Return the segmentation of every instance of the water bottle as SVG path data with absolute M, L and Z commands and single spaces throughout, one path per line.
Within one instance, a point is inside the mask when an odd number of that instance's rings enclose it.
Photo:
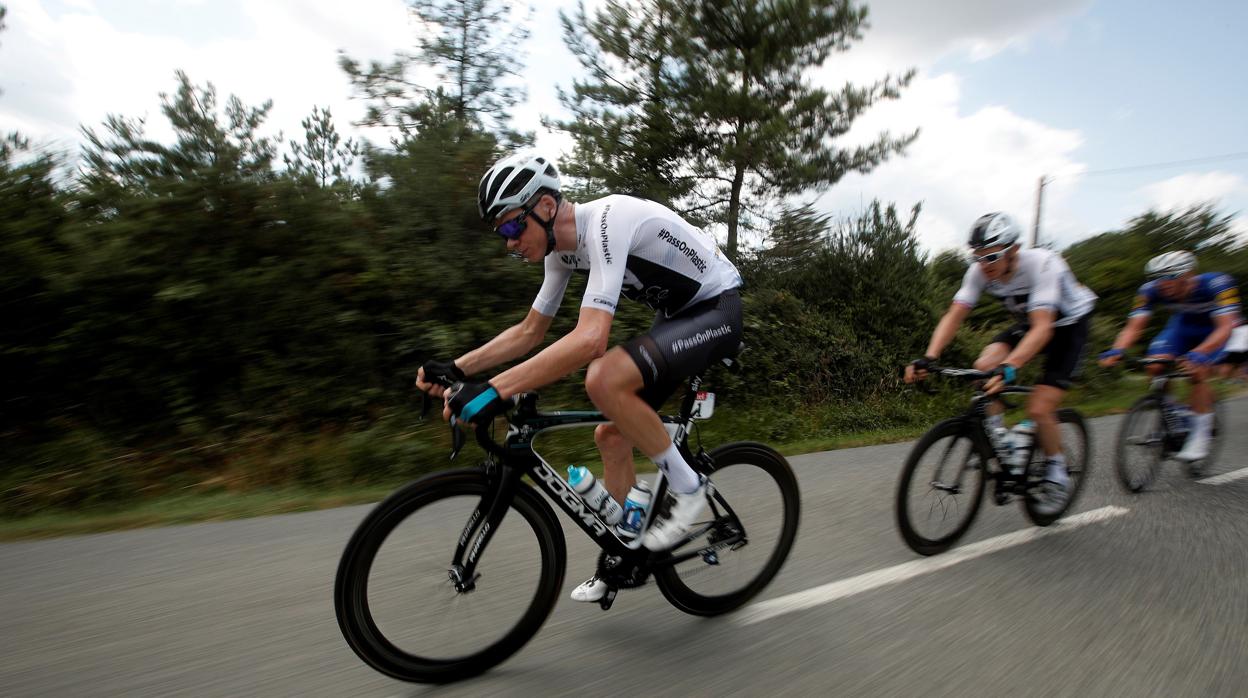
M 1004 462 L 1012 459 L 1012 442 L 1008 435 L 1008 430 L 1003 426 L 997 426 L 989 429 L 993 447 L 997 451 L 999 459 Z
M 591 510 L 597 512 L 602 519 L 609 525 L 613 525 L 621 521 L 623 509 L 589 471 L 582 466 L 568 466 L 568 481 L 574 490 L 585 502 Z
M 1035 429 L 1035 423 L 1029 419 L 1023 419 L 1011 431 L 1010 438 L 1012 453 L 1009 462 L 1012 471 L 1016 474 L 1021 472 L 1026 465 L 1030 455 Z
M 616 528 L 617 534 L 622 540 L 627 541 L 635 539 L 640 533 L 646 519 L 646 513 L 652 498 L 652 494 L 650 488 L 645 481 L 638 479 L 630 490 L 625 501 L 623 517 Z

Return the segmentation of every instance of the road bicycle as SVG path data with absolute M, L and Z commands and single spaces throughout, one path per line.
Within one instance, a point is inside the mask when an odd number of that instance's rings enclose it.
M 690 431 L 713 412 L 713 394 L 700 392 L 702 376 L 691 377 L 678 415 L 661 417 L 692 468 L 710 478 L 706 512 L 689 535 L 668 551 L 654 553 L 640 546 L 643 534 L 627 541 L 597 515 L 533 446 L 540 435 L 557 430 L 606 423 L 602 413 L 586 411 L 538 412 L 536 392 L 515 396 L 504 441 L 494 441 L 491 424 L 477 425 L 474 437 L 488 456 L 479 466 L 433 473 L 395 491 L 366 516 L 346 545 L 338 568 L 334 596 L 337 619 L 348 644 L 365 663 L 389 677 L 413 682 L 444 683 L 476 675 L 508 659 L 531 639 L 549 616 L 563 590 L 566 554 L 564 530 L 544 494 L 600 549 L 597 574 L 609 586 L 600 607 L 610 609 L 619 590 L 643 586 L 652 575 L 661 594 L 680 611 L 711 617 L 737 609 L 759 593 L 781 569 L 795 540 L 801 508 L 797 480 L 787 460 L 774 449 L 756 442 L 735 442 L 715 448 L 690 450 Z M 667 486 L 660 472 L 654 485 L 654 503 L 661 503 Z M 453 456 L 463 444 L 462 433 L 453 426 Z M 659 506 L 648 509 L 645 525 L 649 526 Z
M 1170 384 L 1173 380 L 1191 378 L 1187 372 L 1177 368 L 1177 359 L 1147 358 L 1133 362 L 1136 367 L 1162 366 L 1162 372 L 1151 379 L 1148 393 L 1136 401 L 1122 422 L 1116 442 L 1115 459 L 1116 470 L 1122 486 L 1130 492 L 1139 493 L 1154 483 L 1165 461 L 1172 459 L 1183 447 L 1189 434 L 1191 413 L 1190 409 L 1173 401 L 1168 395 Z M 1198 478 L 1215 462 L 1221 446 L 1221 407 L 1215 400 L 1214 419 L 1210 435 L 1211 440 L 1207 457 L 1201 460 L 1186 463 L 1187 475 Z
M 1033 387 L 1012 385 L 989 397 L 978 385 L 965 414 L 940 421 L 920 438 L 912 450 L 902 470 L 895 502 L 897 526 L 908 547 L 923 555 L 936 555 L 949 549 L 967 532 L 980 510 L 988 480 L 993 483 L 992 501 L 999 506 L 1018 498 L 1028 518 L 1038 526 L 1049 526 L 1071 508 L 1089 474 L 1089 432 L 1081 414 L 1071 407 L 1057 410 L 1063 450 L 1070 478 L 1068 501 L 1061 511 L 1049 514 L 1038 510 L 1038 497 L 1045 475 L 1045 458 L 1034 437 L 1019 461 L 1024 465 L 1012 469 L 1007 464 L 1014 453 L 1006 443 L 995 445 L 986 425 L 987 406 L 997 400 L 1009 408 L 1015 407 L 1008 396 L 1031 394 Z M 972 381 L 984 381 L 993 374 L 972 369 L 931 366 L 929 373 Z

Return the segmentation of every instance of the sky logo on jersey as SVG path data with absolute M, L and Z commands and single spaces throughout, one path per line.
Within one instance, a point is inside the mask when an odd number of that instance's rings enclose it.
M 612 264 L 612 256 L 609 245 L 607 230 L 607 218 L 612 206 L 608 204 L 603 210 L 600 220 L 600 242 L 605 263 L 609 265 Z
M 700 273 L 705 273 L 707 264 L 697 253 L 697 252 L 684 241 L 674 235 L 666 229 L 661 229 L 658 238 L 670 244 L 676 248 L 687 257 L 692 264 L 697 268 Z

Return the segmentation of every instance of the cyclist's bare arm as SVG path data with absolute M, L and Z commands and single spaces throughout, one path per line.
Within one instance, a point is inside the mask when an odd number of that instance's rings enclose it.
M 972 310 L 970 306 L 955 301 L 950 306 L 939 322 L 931 337 L 925 356 L 935 358 L 939 356 L 941 352 L 953 339 L 961 325 Z M 914 365 L 905 367 L 905 379 L 907 383 L 923 379 L 928 373 L 924 370 L 916 371 Z
M 525 318 L 519 323 L 505 330 L 484 345 L 463 355 L 454 361 L 457 367 L 467 375 L 471 375 L 484 371 L 528 353 L 541 344 L 553 320 L 553 316 L 546 316 L 531 307 Z M 445 389 L 441 386 L 424 382 L 423 369 L 418 371 L 417 388 L 436 396 L 442 396 Z
M 1146 327 L 1151 319 L 1151 315 L 1136 315 L 1129 318 L 1113 343 L 1112 348 L 1119 349 L 1125 351 L 1134 345 L 1140 335 Z
M 594 308 L 582 306 L 576 327 L 569 333 L 524 362 L 492 378 L 490 382 L 503 398 L 542 387 L 555 381 L 585 366 L 606 352 L 613 317 L 612 313 Z

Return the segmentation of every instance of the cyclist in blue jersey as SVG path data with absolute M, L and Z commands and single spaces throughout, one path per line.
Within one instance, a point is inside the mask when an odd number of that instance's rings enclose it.
M 1113 366 L 1135 342 L 1148 323 L 1155 305 L 1159 304 L 1173 313 L 1166 325 L 1150 344 L 1146 354 L 1151 358 L 1179 358 L 1190 373 L 1193 386 L 1190 397 L 1190 406 L 1195 415 L 1192 431 L 1176 458 L 1190 462 L 1202 460 L 1208 455 L 1213 418 L 1213 391 L 1208 381 L 1212 368 L 1224 357 L 1226 344 L 1234 329 L 1241 322 L 1239 293 L 1233 277 L 1217 272 L 1196 273 L 1197 261 L 1192 252 L 1174 251 L 1155 256 L 1146 266 L 1147 282 L 1141 286 L 1127 322 L 1111 347 L 1100 355 L 1100 366 Z M 1150 372 L 1157 374 L 1161 366 L 1150 366 Z

